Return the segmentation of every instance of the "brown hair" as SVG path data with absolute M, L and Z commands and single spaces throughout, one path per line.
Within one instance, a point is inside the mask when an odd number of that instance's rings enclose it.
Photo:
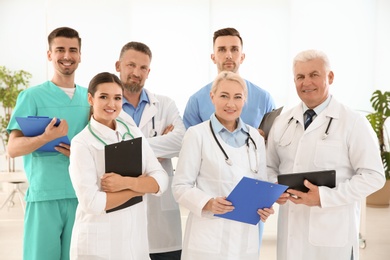
M 136 42 L 132 41 L 134 42 L 129 42 L 123 46 L 121 50 L 119 59 L 121 59 L 124 53 L 129 50 L 132 49 L 136 51 L 141 52 L 149 56 L 150 60 L 152 60 L 152 53 L 150 49 L 146 44 L 140 42 Z
M 122 88 L 122 93 L 124 88 L 120 79 L 114 74 L 107 72 L 101 72 L 94 76 L 91 80 L 88 87 L 88 94 L 89 92 L 92 96 L 92 98 L 95 94 L 99 85 L 103 83 L 115 83 Z M 90 106 L 90 111 L 89 118 L 90 118 L 93 112 L 93 108 L 91 107 Z
M 49 51 L 50 49 L 51 51 L 51 46 L 54 39 L 58 37 L 73 38 L 77 38 L 79 43 L 79 52 L 81 49 L 81 39 L 77 31 L 71 28 L 67 27 L 59 27 L 51 32 L 48 36 Z
M 214 32 L 213 41 L 213 45 L 214 45 L 217 38 L 221 36 L 236 36 L 240 39 L 241 45 L 242 47 L 243 45 L 243 41 L 241 37 L 239 32 L 234 28 L 224 28 L 219 30 L 218 30 Z

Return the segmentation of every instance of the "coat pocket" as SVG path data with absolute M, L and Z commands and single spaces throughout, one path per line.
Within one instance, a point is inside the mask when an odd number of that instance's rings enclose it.
M 348 207 L 344 206 L 338 206 L 340 207 L 335 207 L 323 209 L 324 208 L 313 207 L 310 209 L 309 230 L 309 241 L 312 245 L 316 246 L 339 247 L 343 247 L 347 244 L 348 240 L 349 222 L 350 219 Z
M 81 223 L 79 226 L 77 245 L 78 250 L 77 251 L 78 256 L 92 256 L 98 258 L 98 257 L 109 258 L 110 248 L 110 231 L 109 224 L 105 223 Z
M 338 142 L 332 141 L 334 142 L 326 142 L 320 141 L 316 143 L 316 147 L 314 159 L 314 165 L 319 168 L 322 169 L 333 169 L 338 168 L 336 167 L 340 165 L 340 162 L 343 158 L 343 153 L 341 144 Z

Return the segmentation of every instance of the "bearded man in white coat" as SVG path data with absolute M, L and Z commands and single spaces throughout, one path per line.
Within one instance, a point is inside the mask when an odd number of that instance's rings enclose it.
M 309 50 L 299 53 L 295 58 L 293 64 L 294 79 L 297 93 L 302 102 L 295 107 L 279 116 L 275 121 L 270 133 L 267 146 L 267 170 L 270 181 L 277 181 L 277 176 L 281 174 L 328 170 L 336 170 L 336 188 L 312 185 L 307 179 L 303 184 L 310 190 L 306 193 L 290 189 L 279 198 L 279 213 L 277 247 L 277 260 L 284 260 L 297 259 L 304 260 L 359 259 L 359 239 L 360 207 L 362 199 L 381 188 L 385 182 L 384 172 L 376 136 L 368 121 L 365 117 L 341 104 L 329 92 L 329 87 L 333 82 L 334 74 L 331 70 L 328 58 L 323 52 L 315 50 Z M 305 130 L 304 125 L 306 118 L 303 112 L 311 108 L 315 113 L 313 121 Z
M 165 170 L 168 174 L 170 179 L 168 190 L 160 197 L 146 195 L 147 208 L 148 212 L 148 227 L 149 249 L 151 260 L 159 260 L 166 259 L 179 260 L 181 255 L 182 241 L 181 219 L 179 207 L 173 197 L 171 189 L 171 184 L 173 176 L 173 168 L 171 158 L 178 156 L 185 131 L 185 127 L 175 102 L 170 98 L 165 96 L 153 94 L 144 88 L 145 82 L 149 75 L 152 56 L 151 51 L 147 45 L 139 42 L 130 42 L 122 47 L 119 59 L 116 63 L 116 71 L 120 73 L 120 78 L 124 86 L 123 110 L 132 117 L 147 139 L 149 144 Z

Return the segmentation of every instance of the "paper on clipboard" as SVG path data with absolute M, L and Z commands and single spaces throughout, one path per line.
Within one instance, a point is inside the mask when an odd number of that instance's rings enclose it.
M 243 177 L 240 181 L 228 196 L 227 200 L 231 202 L 235 208 L 233 211 L 223 214 L 215 214 L 215 216 L 238 221 L 250 224 L 255 225 L 260 221 L 260 217 L 257 212 L 258 209 L 265 208 L 270 208 L 280 196 L 289 187 L 287 186 L 268 182 L 246 177 Z
M 53 118 L 45 116 L 29 116 L 27 117 L 17 117 L 15 118 L 19 125 L 24 136 L 31 137 L 41 135 L 45 130 L 47 126 Z M 50 152 L 59 152 L 54 149 L 61 143 L 70 144 L 70 139 L 66 136 L 61 137 L 49 142 L 37 149 L 37 151 Z M 57 118 L 56 127 L 60 123 L 60 119 Z
M 124 141 L 108 145 L 105 146 L 105 168 L 106 172 L 114 172 L 123 176 L 137 177 L 141 175 L 142 171 L 142 139 L 143 138 L 139 137 L 134 139 Z M 133 198 L 132 198 L 125 203 L 115 208 L 105 211 L 108 213 L 122 209 L 133 205 L 138 203 L 142 201 L 142 196 L 138 196 Z
M 264 139 L 267 140 L 269 132 L 271 128 L 276 117 L 280 115 L 283 109 L 283 106 L 273 110 L 272 111 L 265 114 L 258 128 L 264 131 L 265 135 Z

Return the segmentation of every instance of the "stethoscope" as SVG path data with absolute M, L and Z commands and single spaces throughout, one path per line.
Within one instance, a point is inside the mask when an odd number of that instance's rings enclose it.
M 288 136 L 294 136 L 295 132 L 295 130 L 299 122 L 298 120 L 295 120 L 296 124 L 295 123 L 296 127 L 292 129 L 290 128 L 291 124 L 294 120 L 294 117 L 291 117 L 288 121 L 287 125 L 281 137 L 279 142 L 279 146 L 287 146 L 292 143 L 292 138 L 290 138 L 291 140 L 284 142 L 285 136 L 287 132 L 288 134 Z M 322 140 L 325 140 L 329 135 L 329 131 L 333 118 L 334 117 L 330 117 L 329 121 L 323 136 L 322 135 Z
M 251 171 L 254 173 L 258 173 L 258 163 L 257 150 L 257 146 L 250 134 L 246 132 L 247 136 L 246 142 L 248 157 Z M 220 149 L 223 153 L 225 157 L 225 162 L 230 166 L 234 165 L 233 164 L 232 160 L 229 157 L 218 140 L 214 132 L 212 125 L 211 120 L 210 120 L 209 124 L 211 132 L 216 142 Z M 256 168 L 254 169 L 252 169 L 251 157 L 250 158 L 249 151 L 249 139 L 253 144 L 255 154 L 256 162 Z
M 116 121 L 122 124 L 126 128 L 127 132 L 122 135 L 122 141 L 125 140 L 126 136 L 129 135 L 133 140 L 134 138 L 134 137 L 131 133 L 129 127 L 122 121 L 118 119 L 116 119 Z M 92 135 L 98 140 L 106 146 L 108 144 L 102 140 L 92 129 L 90 122 L 88 122 L 88 128 Z
M 152 128 L 150 132 L 149 137 L 153 137 L 157 136 L 157 131 L 155 129 L 155 119 L 153 115 L 152 120 Z

